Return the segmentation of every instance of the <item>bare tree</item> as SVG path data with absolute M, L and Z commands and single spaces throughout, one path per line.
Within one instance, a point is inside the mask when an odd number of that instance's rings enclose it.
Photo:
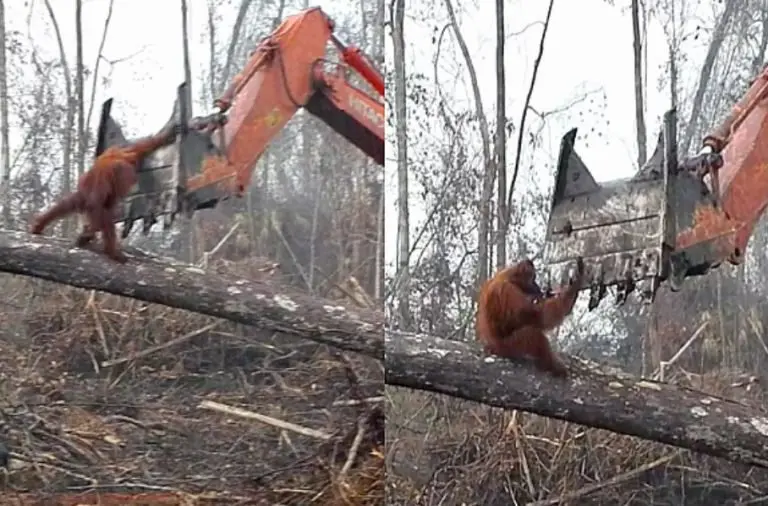
M 496 167 L 498 178 L 498 202 L 496 248 L 497 259 L 496 264 L 498 269 L 503 268 L 507 261 L 506 242 L 508 216 L 506 202 L 506 127 L 504 51 L 505 34 L 504 25 L 504 0 L 496 0 L 496 29 L 497 42 L 496 61 L 497 83 L 497 120 L 495 149 L 496 153 Z
M 218 88 L 220 92 L 225 89 L 229 80 L 231 68 L 234 58 L 237 45 L 246 15 L 253 0 L 241 0 L 231 35 L 224 65 L 221 74 L 220 84 Z
M 9 195 L 10 185 L 10 160 L 9 137 L 8 112 L 8 100 L 6 54 L 7 50 L 6 45 L 5 12 L 4 0 L 0 0 L 0 145 L 0 198 L 2 199 L 3 211 L 3 219 L 6 227 L 11 223 L 11 208 Z
M 514 188 L 519 171 L 521 160 L 522 148 L 527 114 L 530 107 L 531 98 L 534 91 L 538 73 L 543 56 L 546 38 L 548 32 L 554 0 L 550 0 L 544 23 L 539 45 L 538 52 L 534 65 L 531 80 L 524 104 L 518 131 L 518 135 L 513 172 L 507 197 L 507 206 L 510 211 Z
M 379 195 L 378 211 L 377 216 L 378 224 L 377 229 L 376 252 L 376 270 L 374 291 L 376 299 L 383 300 L 384 296 L 384 281 L 385 247 L 384 239 L 385 233 L 385 200 L 384 181 L 382 177 Z M 373 42 L 371 51 L 374 59 L 378 65 L 383 66 L 385 57 L 384 52 L 384 27 L 385 11 L 384 2 L 376 2 L 375 20 L 373 27 Z
M 764 59 L 766 51 L 768 48 L 768 0 L 762 0 L 760 3 L 761 8 L 760 12 L 761 30 L 760 42 L 756 51 L 755 56 L 752 62 L 752 75 L 757 75 L 765 65 Z
M 726 35 L 726 29 L 736 9 L 737 5 L 741 4 L 740 0 L 727 0 L 725 4 L 725 8 L 718 21 L 713 32 L 706 56 L 700 72 L 699 80 L 692 106 L 690 118 L 686 128 L 681 151 L 682 155 L 688 153 L 694 135 L 699 121 L 705 93 L 707 89 L 714 65 L 721 47 Z
M 186 0 L 181 0 L 180 4 L 182 28 L 182 43 L 183 57 L 184 77 L 187 84 L 185 100 L 190 108 L 189 112 L 191 115 L 192 99 L 192 79 L 189 49 L 188 18 L 188 6 Z M 189 222 L 188 235 L 189 233 L 189 244 L 188 257 L 189 261 L 193 261 L 197 258 L 202 239 L 199 236 L 198 230 L 199 214 L 193 214 Z
M 72 137 L 72 130 L 74 122 L 74 113 L 72 91 L 72 83 L 64 45 L 61 34 L 58 22 L 51 6 L 50 0 L 45 0 L 45 5 L 53 26 L 60 54 L 63 75 L 65 87 L 65 95 L 67 99 L 66 116 L 64 132 L 63 147 L 62 179 L 63 193 L 68 193 L 71 189 L 71 159 Z M 63 235 L 66 237 L 69 232 L 70 219 L 62 220 Z
M 209 0 L 208 3 L 207 19 L 208 31 L 209 53 L 209 83 L 210 100 L 213 101 L 217 93 L 216 78 L 216 37 L 215 22 L 214 18 L 215 8 L 213 0 Z
M 490 145 L 490 133 L 481 98 L 477 76 L 472 59 L 465 41 L 459 29 L 454 10 L 450 0 L 444 1 L 456 39 L 466 64 L 470 79 L 474 98 L 477 118 L 480 124 L 480 131 L 482 139 L 482 148 L 484 165 L 485 169 L 479 205 L 478 236 L 478 259 L 476 281 L 477 288 L 488 278 L 489 256 L 490 202 L 492 194 L 494 175 L 494 165 L 491 158 Z
M 93 78 L 89 102 L 88 111 L 85 120 L 85 125 L 90 125 L 95 99 L 95 94 L 99 76 L 100 63 L 102 59 L 103 52 L 113 12 L 114 0 L 109 0 L 108 9 L 104 24 L 102 35 L 94 66 Z
M 645 164 L 647 157 L 646 127 L 644 116 L 644 94 L 642 64 L 642 44 L 640 32 L 639 9 L 639 0 L 632 0 L 631 5 L 631 10 L 633 34 L 634 79 L 635 102 L 636 130 L 638 149 L 638 169 Z
M 408 328 L 411 322 L 409 303 L 410 290 L 409 261 L 410 250 L 408 198 L 408 175 L 406 83 L 404 40 L 404 22 L 405 0 L 395 0 L 392 25 L 392 31 L 394 55 L 396 132 L 398 154 L 397 158 L 398 172 L 398 251 L 397 255 L 398 305 L 399 315 L 403 328 Z
M 188 8 L 186 0 L 181 0 L 182 35 L 183 54 L 184 76 L 187 83 L 186 89 L 187 91 L 187 100 L 188 104 L 192 105 L 191 94 L 191 89 L 192 85 L 191 78 L 191 67 L 189 54 L 188 31 Z
M 82 0 L 76 0 L 76 64 L 75 85 L 77 97 L 77 160 L 76 162 L 78 175 L 82 175 L 84 170 L 86 144 L 86 140 L 84 120 L 84 89 L 83 81 L 84 77 L 83 62 L 82 10 Z

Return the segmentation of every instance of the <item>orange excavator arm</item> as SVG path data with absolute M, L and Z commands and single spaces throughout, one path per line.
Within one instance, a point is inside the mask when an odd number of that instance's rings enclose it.
M 258 44 L 245 65 L 214 104 L 218 110 L 209 116 L 190 118 L 184 83 L 180 88 L 170 123 L 178 121 L 187 126 L 175 145 L 160 149 L 147 157 L 140 171 L 138 188 L 126 199 L 125 212 L 116 219 L 124 222 L 123 235 L 127 235 L 134 221 L 143 219 L 145 234 L 160 215 L 164 218 L 164 224 L 169 227 L 178 212 L 192 213 L 196 210 L 215 206 L 219 201 L 235 196 L 242 196 L 250 185 L 254 168 L 270 143 L 300 109 L 304 109 L 324 122 L 380 165 L 384 163 L 384 130 L 383 77 L 358 49 L 345 45 L 333 32 L 335 23 L 318 6 L 285 18 L 278 27 Z M 111 99 L 103 107 L 97 154 L 111 144 L 126 142 L 119 127 L 110 116 Z M 349 81 L 350 72 L 356 72 L 376 93 L 372 95 Z M 327 54 L 329 48 L 338 50 L 340 62 L 331 61 Z
M 194 191 L 204 186 L 234 177 L 233 191 L 239 195 L 249 186 L 253 168 L 269 143 L 301 107 L 305 108 L 383 166 L 384 155 L 384 104 L 351 84 L 346 78 L 347 68 L 325 59 L 326 47 L 329 41 L 339 41 L 332 35 L 333 23 L 320 8 L 313 8 L 285 19 L 278 28 L 258 45 L 243 69 L 233 80 L 228 89 L 214 103 L 222 114 L 227 113 L 227 121 L 223 128 L 224 146 L 218 145 L 226 154 L 231 166 L 213 164 L 203 168 L 203 173 L 188 180 L 188 191 Z M 356 55 L 349 59 L 358 67 L 352 67 L 367 79 L 378 73 L 366 63 L 359 51 L 342 46 L 342 55 Z M 221 142 L 214 129 L 214 140 Z
M 643 301 L 652 301 L 660 284 L 666 281 L 677 291 L 686 277 L 702 275 L 723 262 L 740 263 L 755 225 L 768 205 L 768 66 L 759 76 L 721 124 L 703 139 L 702 152 L 679 163 L 677 155 L 676 116 L 674 109 L 666 114 L 655 152 L 643 168 L 631 178 L 598 184 L 574 149 L 575 128 L 562 139 L 545 241 L 543 272 L 547 291 L 568 281 L 576 257 L 584 257 L 587 273 L 582 288 L 590 291 L 590 309 L 596 308 L 609 286 L 615 288 L 617 303 L 625 302 L 629 293 L 638 288 Z

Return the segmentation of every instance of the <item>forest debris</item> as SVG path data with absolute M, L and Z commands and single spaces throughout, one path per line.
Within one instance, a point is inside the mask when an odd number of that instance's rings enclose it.
M 30 235 L 23 232 L 0 230 L 0 271 L 43 279 L 86 289 L 92 289 L 174 307 L 311 340 L 338 348 L 364 354 L 383 361 L 384 355 L 383 331 L 385 318 L 382 312 L 363 308 L 348 309 L 338 301 L 325 300 L 262 280 L 251 280 L 207 272 L 199 267 L 153 256 L 143 251 L 127 248 L 128 264 L 118 265 L 101 254 L 73 247 L 69 241 L 56 238 Z
M 33 493 L 16 493 L 10 492 L 0 493 L 0 501 L 3 505 L 14 506 L 89 506 L 93 505 L 106 506 L 189 506 L 260 505 L 273 504 L 266 499 L 253 496 L 242 497 L 219 494 L 189 494 L 175 491 L 163 492 L 124 493 L 116 492 L 91 491 L 79 493 L 41 494 Z
M 101 362 L 101 367 L 105 368 L 136 360 L 185 342 L 193 338 L 206 333 L 207 332 L 218 326 L 219 322 L 215 322 L 161 344 L 144 349 L 129 356 L 105 361 Z
M 365 417 L 359 417 L 357 425 L 357 431 L 350 447 L 347 458 L 339 474 L 340 478 L 344 478 L 354 463 L 360 446 L 363 440 L 367 424 Z
M 632 479 L 645 472 L 668 463 L 678 456 L 679 452 L 674 452 L 621 474 L 600 482 L 583 487 L 571 493 L 548 499 L 528 503 L 528 506 L 552 506 L 563 503 L 568 503 L 582 498 L 600 489 L 617 485 Z
M 386 331 L 387 364 L 385 380 L 387 384 L 440 393 L 493 406 L 524 411 L 671 445 L 745 464 L 768 468 L 768 414 L 765 410 L 742 403 L 691 389 L 640 378 L 615 370 L 591 365 L 566 356 L 571 378 L 561 380 L 535 370 L 529 364 L 484 356 L 477 346 L 427 335 L 393 331 Z
M 359 400 L 355 399 L 337 400 L 332 403 L 333 406 L 355 406 L 363 404 L 374 403 L 380 403 L 385 401 L 385 396 L 375 396 L 364 398 Z
M 282 429 L 287 430 L 310 437 L 325 440 L 329 440 L 332 436 L 321 431 L 304 427 L 251 411 L 223 404 L 214 401 L 204 400 L 197 407 L 204 409 L 209 409 L 230 415 L 257 421 Z

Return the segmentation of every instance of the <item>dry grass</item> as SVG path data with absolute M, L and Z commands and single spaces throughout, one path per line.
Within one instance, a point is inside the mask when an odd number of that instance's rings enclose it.
M 768 471 L 741 465 L 652 442 L 518 412 L 507 412 L 460 400 L 387 386 L 387 504 L 459 504 L 487 506 L 517 504 L 542 505 L 725 505 L 768 504 Z M 675 381 L 716 394 L 761 403 L 764 395 L 755 384 L 721 372 L 717 375 L 670 378 Z
M 380 364 L 363 357 L 342 355 L 326 347 L 182 311 L 7 275 L 0 279 L 4 295 L 0 312 L 0 438 L 13 452 L 1 504 L 317 504 L 362 505 L 383 503 L 383 414 L 380 402 L 365 400 L 382 395 L 383 372 Z M 309 434 L 202 407 L 202 401 L 210 401 L 314 430 Z M 252 274 L 260 271 L 251 265 L 225 267 L 245 270 Z M 355 439 L 358 447 L 351 459 L 347 455 Z

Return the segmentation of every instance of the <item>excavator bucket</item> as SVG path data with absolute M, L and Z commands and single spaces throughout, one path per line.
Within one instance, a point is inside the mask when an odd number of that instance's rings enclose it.
M 186 192 L 186 182 L 192 176 L 201 172 L 204 162 L 212 158 L 225 158 L 214 142 L 210 134 L 190 128 L 189 105 L 186 91 L 187 83 L 182 83 L 179 87 L 172 114 L 163 129 L 179 121 L 184 127 L 174 143 L 160 148 L 146 157 L 139 169 L 137 186 L 127 197 L 114 220 L 123 223 L 122 238 L 127 237 L 136 221 L 142 220 L 142 232 L 146 235 L 158 219 L 162 219 L 164 230 L 172 225 L 177 214 L 182 212 L 188 216 L 198 209 L 212 207 L 225 196 L 225 192 L 218 192 L 215 186 L 210 186 L 192 194 Z M 97 138 L 96 157 L 112 145 L 124 145 L 128 142 L 121 128 L 111 115 L 112 98 L 103 103 Z
M 669 275 L 670 255 L 675 243 L 675 210 L 669 207 L 674 198 L 678 175 L 676 144 L 676 117 L 674 109 L 666 114 L 656 148 L 651 158 L 639 172 L 631 178 L 598 184 L 574 148 L 576 129 L 571 130 L 562 138 L 546 234 L 541 278 L 545 292 L 567 284 L 576 258 L 582 256 L 587 274 L 581 288 L 590 290 L 589 310 L 594 309 L 606 294 L 607 287 L 616 286 L 616 303 L 625 303 L 628 294 L 637 288 L 643 300 L 652 301 L 660 282 Z

